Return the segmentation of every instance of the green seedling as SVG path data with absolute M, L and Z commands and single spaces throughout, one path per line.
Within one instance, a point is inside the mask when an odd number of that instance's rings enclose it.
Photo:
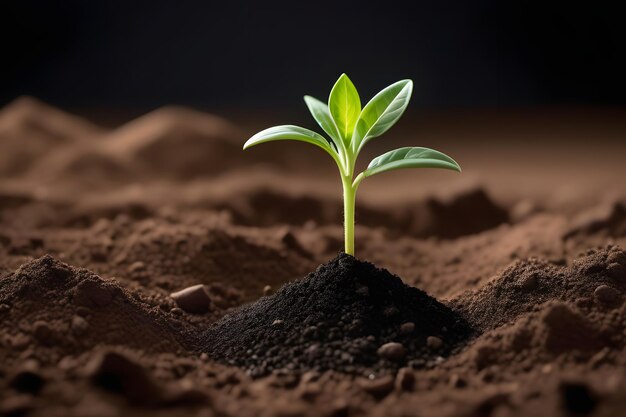
M 345 242 L 345 252 L 354 256 L 355 199 L 357 190 L 362 180 L 373 175 L 388 171 L 405 168 L 441 168 L 460 172 L 461 168 L 452 158 L 438 151 L 422 147 L 405 147 L 390 151 L 373 159 L 365 170 L 354 176 L 356 159 L 363 148 L 370 140 L 383 134 L 397 122 L 404 112 L 411 98 L 413 84 L 411 80 L 401 80 L 385 88 L 377 94 L 362 108 L 358 92 L 346 74 L 342 74 L 332 88 L 327 105 L 319 100 L 310 96 L 304 96 L 305 102 L 314 118 L 327 135 L 329 139 L 311 130 L 292 125 L 282 125 L 269 128 L 254 135 L 244 144 L 243 149 L 262 143 L 280 140 L 294 140 L 310 143 L 324 150 L 333 158 L 339 169 L 343 187 Z

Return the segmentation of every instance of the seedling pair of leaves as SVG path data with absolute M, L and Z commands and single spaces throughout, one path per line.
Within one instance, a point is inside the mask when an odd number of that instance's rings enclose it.
M 363 148 L 370 140 L 382 135 L 396 123 L 405 111 L 412 95 L 413 85 L 411 80 L 401 80 L 385 88 L 377 94 L 362 108 L 359 95 L 354 85 L 346 74 L 342 74 L 331 90 L 327 104 L 311 96 L 304 96 L 305 102 L 314 118 L 329 138 L 308 129 L 292 125 L 284 125 L 268 128 L 252 136 L 244 145 L 244 149 L 262 143 L 280 140 L 295 140 L 309 143 L 319 147 L 329 154 L 338 166 L 343 186 L 344 208 L 345 252 L 354 256 L 355 196 L 362 179 L 384 172 L 404 168 L 441 168 L 460 172 L 461 168 L 452 158 L 438 151 L 422 147 L 404 147 L 390 151 L 373 159 L 365 170 L 354 177 L 356 159 Z

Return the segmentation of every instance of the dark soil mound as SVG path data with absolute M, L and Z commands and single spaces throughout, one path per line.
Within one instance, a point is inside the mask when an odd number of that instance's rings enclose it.
M 399 278 L 384 270 L 345 254 L 341 254 L 301 280 L 285 285 L 274 295 L 265 297 L 226 316 L 204 334 L 202 339 L 204 351 L 217 360 L 246 368 L 252 376 L 259 376 L 280 368 L 295 371 L 332 369 L 356 374 L 386 373 L 406 364 L 417 368 L 429 365 L 449 353 L 471 334 L 471 330 L 460 316 L 421 290 L 405 285 Z

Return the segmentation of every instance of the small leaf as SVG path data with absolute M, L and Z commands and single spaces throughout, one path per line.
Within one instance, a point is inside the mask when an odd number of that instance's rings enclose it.
M 358 119 L 353 137 L 353 149 L 358 152 L 371 139 L 381 135 L 394 125 L 404 112 L 410 100 L 413 88 L 413 84 L 411 80 L 401 80 L 385 88 L 372 98 L 363 109 Z
M 448 156 L 438 151 L 432 149 L 420 147 L 405 147 L 390 151 L 372 160 L 367 168 L 363 173 L 363 177 L 368 177 L 380 173 L 398 169 L 411 168 L 439 168 L 452 170 L 461 172 L 461 169 L 457 162 Z
M 315 145 L 323 149 L 330 154 L 337 161 L 337 154 L 327 139 L 315 132 L 304 128 L 292 125 L 281 125 L 266 129 L 256 134 L 246 141 L 243 147 L 244 150 L 256 145 L 267 142 L 282 140 L 293 140 L 305 142 Z
M 354 127 L 361 111 L 361 102 L 357 91 L 354 85 L 346 74 L 342 74 L 337 81 L 330 92 L 329 101 L 329 110 L 343 139 L 348 143 L 351 139 Z
M 342 138 L 326 104 L 315 98 L 307 95 L 304 99 L 307 106 L 312 115 L 321 128 L 328 134 L 335 144 L 336 148 L 341 144 Z

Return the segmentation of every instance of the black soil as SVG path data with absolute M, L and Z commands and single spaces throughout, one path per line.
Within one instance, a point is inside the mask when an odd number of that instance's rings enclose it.
M 367 375 L 392 372 L 403 366 L 426 367 L 439 362 L 458 347 L 473 333 L 468 324 L 455 312 L 419 289 L 405 285 L 400 278 L 385 270 L 342 253 L 302 279 L 285 285 L 273 295 L 264 297 L 227 315 L 202 335 L 202 350 L 217 360 L 245 368 L 253 376 L 259 376 L 282 369 L 301 372 L 310 370 L 319 371 L 331 369 L 348 373 Z M 378 349 L 389 342 L 401 343 L 392 347 L 392 355 L 381 354 Z

